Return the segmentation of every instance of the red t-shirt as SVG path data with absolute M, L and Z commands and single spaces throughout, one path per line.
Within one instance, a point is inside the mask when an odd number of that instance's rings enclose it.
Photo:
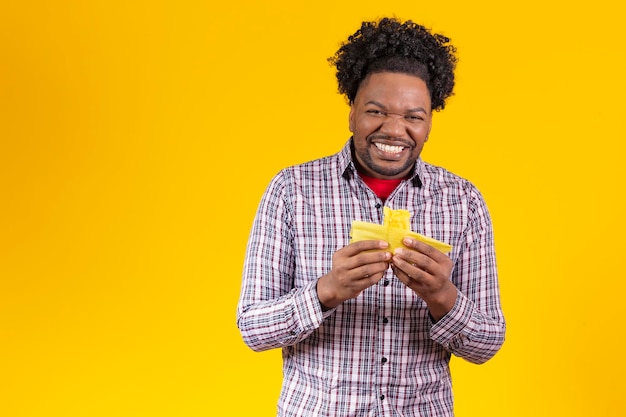
M 402 181 L 404 179 L 383 179 L 371 177 L 365 175 L 361 173 L 358 173 L 364 181 L 375 193 L 379 198 L 385 201 L 388 197 Z

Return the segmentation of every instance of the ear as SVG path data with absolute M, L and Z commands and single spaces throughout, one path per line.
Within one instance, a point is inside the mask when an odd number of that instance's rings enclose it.
M 429 117 L 428 125 L 427 129 L 427 133 L 424 142 L 425 143 L 428 141 L 432 126 L 432 112 Z
M 354 133 L 354 128 L 355 124 L 354 119 L 354 107 L 355 106 L 351 105 L 349 115 L 349 131 L 353 133 Z

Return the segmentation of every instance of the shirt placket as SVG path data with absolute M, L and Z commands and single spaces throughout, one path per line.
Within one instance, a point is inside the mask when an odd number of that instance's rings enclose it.
M 377 322 L 378 323 L 377 340 L 376 364 L 377 368 L 376 376 L 376 391 L 374 394 L 380 411 L 380 415 L 389 415 L 390 407 L 389 408 L 388 389 L 391 379 L 391 374 L 394 358 L 391 354 L 392 353 L 391 344 L 393 339 L 392 310 L 393 287 L 392 282 L 395 278 L 390 268 L 385 273 L 383 278 L 378 282 L 379 304 Z
M 398 323 L 392 323 L 399 318 L 393 314 L 394 301 L 394 297 L 402 296 L 397 292 L 400 291 L 399 286 L 403 286 L 393 272 L 390 267 L 385 273 L 383 278 L 379 283 L 379 299 L 380 301 L 378 323 L 378 340 L 377 344 L 379 347 L 378 357 L 377 390 L 376 394 L 379 412 L 379 416 L 392 415 L 394 399 L 388 397 L 390 394 L 389 389 L 392 382 L 393 368 L 399 365 L 395 362 L 402 359 L 394 355 L 393 345 L 394 341 L 399 335 L 393 333 L 399 328 Z M 406 183 L 401 183 L 390 195 L 386 205 L 393 208 L 394 206 L 394 200 L 401 200 L 406 197 L 405 192 Z

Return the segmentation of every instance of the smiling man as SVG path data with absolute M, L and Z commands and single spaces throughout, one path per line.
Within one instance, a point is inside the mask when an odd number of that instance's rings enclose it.
M 454 88 L 455 50 L 446 38 L 412 22 L 386 18 L 376 22 L 364 22 L 330 60 L 336 66 L 339 90 L 350 103 L 349 126 L 352 136 L 338 154 L 284 169 L 272 180 L 260 203 L 248 243 L 236 321 L 246 344 L 256 351 L 283 348 L 283 385 L 278 406 L 278 416 L 454 416 L 449 360 L 452 354 L 477 364 L 491 359 L 504 343 L 505 323 L 501 309 L 491 221 L 481 194 L 470 182 L 419 158 L 432 126 L 432 111 L 443 109 Z M 453 246 L 447 255 L 422 242 L 408 238 L 392 253 L 386 240 L 350 241 L 350 228 L 353 220 L 382 224 L 385 208 L 409 210 L 411 230 Z
M 362 173 L 374 178 L 387 179 L 401 179 L 408 176 L 420 154 L 431 128 L 431 107 L 429 89 L 421 78 L 401 73 L 384 72 L 370 74 L 362 82 L 350 111 L 350 130 L 353 134 L 353 141 L 357 166 Z

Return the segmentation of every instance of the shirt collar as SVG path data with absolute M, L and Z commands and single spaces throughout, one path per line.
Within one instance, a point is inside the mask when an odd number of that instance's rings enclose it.
M 346 143 L 338 155 L 339 161 L 338 167 L 340 171 L 340 175 L 347 180 L 357 175 L 356 168 L 352 156 L 352 137 Z M 414 187 L 422 187 L 423 183 L 421 179 L 423 176 L 423 167 L 424 163 L 419 157 L 415 164 L 413 172 L 409 180 Z

